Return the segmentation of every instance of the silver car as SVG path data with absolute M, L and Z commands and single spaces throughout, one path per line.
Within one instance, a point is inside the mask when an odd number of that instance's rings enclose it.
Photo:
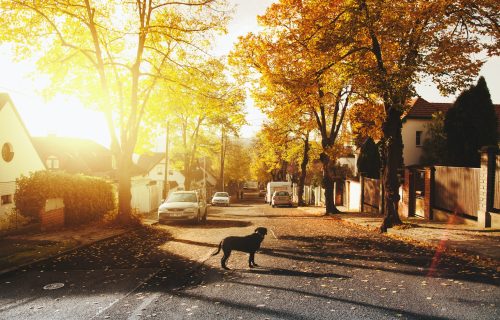
M 168 199 L 159 206 L 158 211 L 158 220 L 160 224 L 168 221 L 189 220 L 199 223 L 207 220 L 207 206 L 205 202 L 196 191 L 181 191 L 175 192 L 169 195 Z
M 293 206 L 291 194 L 287 191 L 275 191 L 272 196 L 271 203 L 272 207 L 281 206 L 279 205 L 284 205 L 292 207 Z

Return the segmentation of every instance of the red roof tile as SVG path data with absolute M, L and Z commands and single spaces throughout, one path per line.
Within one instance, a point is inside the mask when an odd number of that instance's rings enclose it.
M 453 103 L 431 103 L 420 97 L 418 97 L 414 102 L 411 108 L 407 114 L 406 113 L 406 118 L 421 119 L 431 119 L 433 114 L 440 111 L 446 113 L 447 110 L 453 106 Z
M 439 103 L 429 102 L 419 96 L 413 103 L 410 109 L 405 116 L 406 119 L 431 119 L 433 114 L 440 111 L 446 113 L 448 109 L 452 107 L 454 103 Z M 497 116 L 497 132 L 500 140 L 500 105 L 494 103 L 495 112 Z

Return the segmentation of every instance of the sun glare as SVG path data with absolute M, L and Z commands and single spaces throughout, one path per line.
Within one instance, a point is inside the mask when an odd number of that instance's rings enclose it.
M 0 92 L 5 92 L 9 94 L 22 120 L 32 137 L 52 135 L 64 137 L 75 137 L 93 140 L 109 148 L 110 139 L 104 116 L 100 113 L 84 107 L 78 99 L 68 96 L 58 95 L 49 101 L 44 101 L 38 91 L 47 86 L 48 79 L 35 73 L 35 65 L 33 61 L 13 62 L 14 58 L 7 54 L 9 50 L 0 52 L 0 69 L 2 73 L 9 76 L 0 79 Z

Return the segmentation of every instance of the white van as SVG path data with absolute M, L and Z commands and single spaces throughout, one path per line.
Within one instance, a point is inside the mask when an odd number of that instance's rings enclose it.
M 266 203 L 272 204 L 271 203 L 272 199 L 272 195 L 273 195 L 275 191 L 286 191 L 290 193 L 291 195 L 292 191 L 292 184 L 291 182 L 283 181 L 272 181 L 267 184 L 267 190 L 265 198 Z

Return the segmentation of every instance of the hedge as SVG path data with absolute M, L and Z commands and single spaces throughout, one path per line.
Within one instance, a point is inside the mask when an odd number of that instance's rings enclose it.
M 113 189 L 112 185 L 101 178 L 81 175 L 75 175 L 59 172 L 43 171 L 39 171 L 26 176 L 22 176 L 16 180 L 16 190 L 14 198 L 16 207 L 23 216 L 30 217 L 38 220 L 40 211 L 44 205 L 46 200 L 52 198 L 63 198 L 65 207 L 65 226 L 72 226 L 78 225 L 101 219 L 106 213 L 115 208 L 115 202 Z

